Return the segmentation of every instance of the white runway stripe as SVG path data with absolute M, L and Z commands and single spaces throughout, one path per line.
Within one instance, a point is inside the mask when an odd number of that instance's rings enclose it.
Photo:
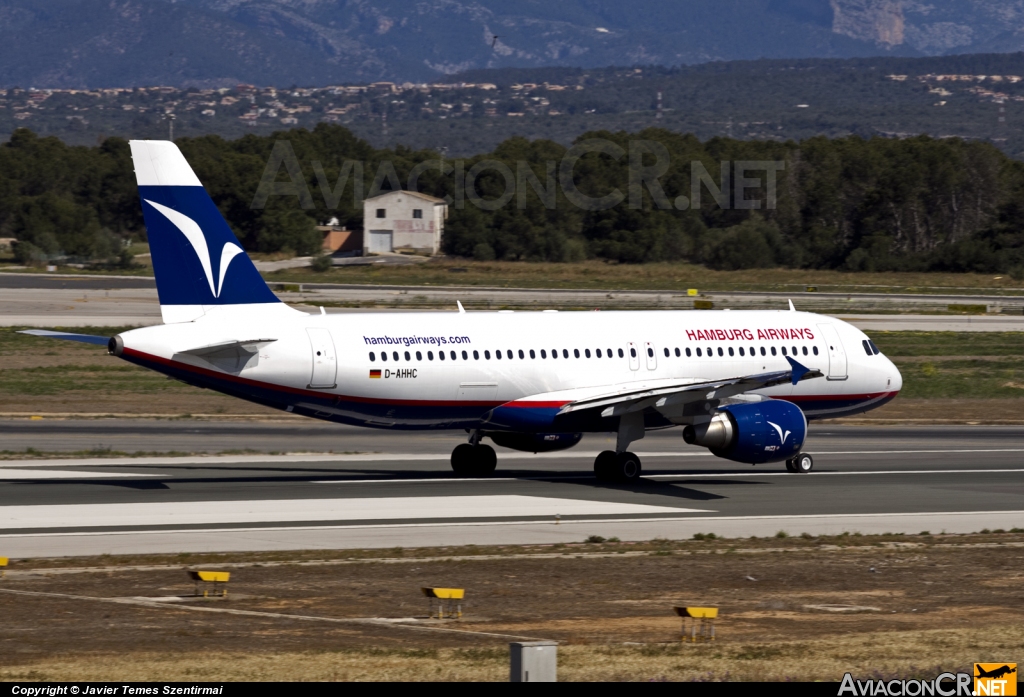
M 409 462 L 424 461 L 449 462 L 450 454 L 365 453 L 357 454 L 303 453 L 292 453 L 283 455 L 243 455 L 174 457 L 170 456 L 117 458 L 23 460 L 0 461 L 0 469 L 53 466 L 63 467 L 76 466 L 103 467 L 118 466 L 146 466 L 254 464 L 268 464 L 374 462 Z M 983 453 L 1024 453 L 1024 448 L 938 449 L 817 451 L 812 448 L 808 452 L 815 456 L 836 455 L 936 454 L 960 453 L 964 454 Z M 532 460 L 595 459 L 599 451 L 565 451 L 539 454 L 502 451 L 498 453 L 499 466 L 504 461 Z M 714 457 L 710 452 L 696 447 L 688 451 L 636 451 L 638 458 L 645 459 Z
M 132 478 L 145 477 L 165 477 L 170 475 L 154 474 L 120 473 L 60 470 L 24 469 L 0 468 L 0 481 L 9 480 L 44 480 L 73 479 L 77 480 L 103 478 L 123 478 L 128 477 Z
M 709 511 L 672 507 L 514 495 L 452 496 L 244 501 L 10 506 L 0 507 L 0 530 L 44 528 L 111 527 L 331 521 L 441 519 L 552 516 L 704 513 Z

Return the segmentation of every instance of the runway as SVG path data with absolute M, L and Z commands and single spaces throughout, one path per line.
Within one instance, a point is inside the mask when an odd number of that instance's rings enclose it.
M 31 438 L 48 451 L 75 450 L 89 438 L 118 444 L 118 449 L 221 451 L 244 447 L 265 452 L 199 456 L 4 461 L 0 465 L 0 556 L 17 557 L 133 553 L 323 549 L 578 542 L 591 535 L 632 540 L 690 538 L 696 531 L 734 537 L 798 534 L 961 532 L 1024 527 L 1024 429 L 1015 427 L 911 428 L 813 426 L 806 450 L 815 456 L 816 471 L 808 475 L 789 474 L 779 465 L 751 467 L 717 459 L 701 449 L 685 446 L 677 430 L 652 433 L 633 447 L 644 462 L 644 480 L 632 485 L 599 484 L 591 474 L 593 456 L 611 443 L 608 437 L 588 437 L 572 451 L 542 455 L 499 450 L 499 468 L 494 478 L 459 480 L 451 475 L 447 460 L 451 447 L 466 436 L 458 433 L 416 434 L 384 433 L 311 423 L 115 421 L 0 421 L 0 440 Z
M 694 298 L 677 291 L 628 291 L 455 287 L 418 287 L 327 284 L 271 284 L 282 301 L 310 312 L 323 305 L 327 312 L 454 310 L 459 300 L 470 310 L 513 308 L 521 310 L 562 309 L 621 309 L 692 310 Z M 726 292 L 704 294 L 701 299 L 711 300 L 716 309 L 787 309 L 790 298 L 799 310 L 839 316 L 866 331 L 895 330 L 949 331 L 1024 331 L 1024 296 L 931 294 Z M 81 276 L 0 273 L 0 326 L 67 327 L 115 327 L 159 325 L 161 319 L 154 279 L 141 277 Z M 945 314 L 950 305 L 986 307 L 990 314 L 968 315 Z

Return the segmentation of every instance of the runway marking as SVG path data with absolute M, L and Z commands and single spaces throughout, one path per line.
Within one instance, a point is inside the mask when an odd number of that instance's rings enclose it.
M 632 515 L 707 512 L 702 510 L 650 505 L 517 495 L 485 495 L 481 496 L 397 497 L 381 498 L 261 500 L 151 503 L 5 506 L 0 508 L 0 529 L 152 526 L 163 525 L 208 525 L 240 523 L 299 522 L 326 521 L 478 518 L 595 515 Z
M 118 473 L 60 470 L 37 470 L 0 468 L 0 481 L 9 480 L 28 480 L 73 479 L 77 480 L 99 478 L 151 477 L 167 477 L 171 475 L 156 474 Z
M 360 484 L 403 483 L 448 483 L 538 481 L 591 479 L 595 476 L 591 474 L 580 474 L 576 475 L 532 475 L 512 477 L 470 478 L 452 478 L 380 479 L 355 479 L 311 480 L 310 484 Z M 805 476 L 844 475 L 930 474 L 1023 473 L 1024 469 L 972 469 L 968 470 L 898 470 L 876 471 L 815 471 Z M 795 473 L 767 471 L 740 473 L 731 472 L 723 473 L 709 471 L 702 473 L 642 475 L 643 479 L 754 477 L 793 477 Z
M 427 454 L 371 453 L 347 455 L 294 453 L 282 455 L 167 457 L 62 459 L 0 461 L 0 471 L 7 468 L 44 467 L 50 466 L 67 467 L 112 467 L 154 465 L 167 466 L 188 465 L 265 464 L 286 464 L 303 463 L 415 461 L 450 461 L 450 454 Z M 1024 453 L 1024 448 L 988 449 L 859 450 L 835 451 L 813 451 L 811 455 L 914 454 L 983 453 Z M 563 451 L 552 453 L 501 453 L 498 461 L 524 460 L 594 459 L 599 451 L 587 451 L 569 452 Z M 715 457 L 706 450 L 689 451 L 635 452 L 640 459 L 659 458 L 674 458 Z
M 836 520 L 840 519 L 923 518 L 937 516 L 1017 515 L 1024 516 L 1024 510 L 987 511 L 972 511 L 897 513 L 766 515 L 736 516 L 682 516 L 634 519 L 612 518 L 608 519 L 562 520 L 557 524 L 553 521 L 477 521 L 467 522 L 453 521 L 426 523 L 390 523 L 305 526 L 185 529 L 89 531 L 14 533 L 0 534 L 1 539 L 116 536 L 185 534 L 189 535 L 210 534 L 220 535 L 237 533 L 325 531 L 338 530 L 375 530 L 407 528 L 529 526 L 541 526 L 552 529 L 568 526 L 590 526 L 598 524 L 621 524 L 640 525 L 654 523 L 697 523 L 739 521 L 777 521 Z M 765 531 L 762 536 L 768 537 L 776 534 Z

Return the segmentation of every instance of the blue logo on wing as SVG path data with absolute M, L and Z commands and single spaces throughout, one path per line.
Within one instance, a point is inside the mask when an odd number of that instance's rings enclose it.
M 195 252 L 203 268 L 211 292 L 215 298 L 219 298 L 224 286 L 224 280 L 231 262 L 236 256 L 243 253 L 242 248 L 233 242 L 226 242 L 221 249 L 218 267 L 219 271 L 218 277 L 215 282 L 210 253 L 205 236 L 200 226 L 191 218 L 175 210 L 147 199 L 143 199 L 169 220 L 186 238 Z

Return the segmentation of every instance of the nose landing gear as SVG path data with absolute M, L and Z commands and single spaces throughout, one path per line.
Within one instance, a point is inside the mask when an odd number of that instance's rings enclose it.
M 797 456 L 786 461 L 786 469 L 791 472 L 798 473 L 810 473 L 813 469 L 813 459 L 809 454 L 803 453 L 797 454 Z
M 601 452 L 595 460 L 594 467 L 595 475 L 599 481 L 633 482 L 639 479 L 642 473 L 642 467 L 640 459 L 633 453 L 629 452 L 616 453 L 609 450 Z

